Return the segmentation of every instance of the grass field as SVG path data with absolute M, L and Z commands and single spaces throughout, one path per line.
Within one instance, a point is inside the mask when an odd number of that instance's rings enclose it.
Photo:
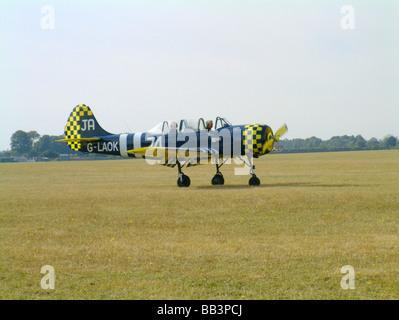
M 148 165 L 144 160 L 0 164 L 0 299 L 387 299 L 399 299 L 399 150 L 300 154 L 272 154 L 256 160 L 256 172 L 261 181 L 261 187 L 248 187 L 249 176 L 235 176 L 233 164 L 222 166 L 225 186 L 212 186 L 210 182 L 215 170 L 213 165 L 184 169 L 191 179 L 190 188 L 177 188 L 177 169 Z M 43 290 L 39 284 L 43 276 L 40 272 L 43 265 L 52 265 L 55 271 L 55 290 Z M 341 267 L 351 265 L 355 271 L 355 289 L 341 289 Z

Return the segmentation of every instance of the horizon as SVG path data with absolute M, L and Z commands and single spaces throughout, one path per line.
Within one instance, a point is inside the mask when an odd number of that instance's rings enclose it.
M 280 141 L 291 141 L 297 139 L 305 140 L 313 138 L 321 139 L 321 141 L 326 142 L 330 140 L 335 137 L 355 137 L 355 138 L 360 135 L 356 135 L 350 134 L 352 135 L 343 134 L 345 135 L 336 135 L 329 137 L 331 138 L 323 139 L 319 137 L 315 136 L 314 136 L 302 138 L 294 138 L 294 137 L 289 139 L 285 138 L 281 138 Z M 397 136 L 394 136 L 390 134 L 388 134 L 381 138 L 376 137 L 372 137 L 369 139 L 364 138 L 361 134 L 360 136 L 367 142 L 375 138 L 378 142 L 382 143 L 385 138 L 392 136 L 396 138 L 398 142 L 399 141 Z M 40 134 L 39 132 L 40 137 L 47 135 L 52 137 L 57 136 L 64 136 L 63 134 L 61 135 L 56 135 Z M 10 152 L 12 148 L 4 150 L 0 150 L 0 152 Z M 25 132 L 34 131 L 36 130 L 34 130 L 29 130 Z M 128 132 L 131 133 L 135 133 L 133 132 Z M 121 133 L 117 133 L 115 134 L 119 134 Z M 111 133 L 114 134 L 116 133 Z

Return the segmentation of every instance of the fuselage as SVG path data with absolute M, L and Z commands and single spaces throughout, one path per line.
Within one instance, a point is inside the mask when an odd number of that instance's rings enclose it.
M 197 132 L 193 130 L 175 131 L 170 131 L 165 134 L 154 134 L 146 132 L 114 134 L 92 137 L 100 140 L 92 142 L 81 142 L 81 152 L 96 153 L 126 157 L 137 158 L 143 158 L 142 155 L 127 153 L 130 150 L 146 147 L 159 147 L 183 149 L 213 150 L 221 157 L 229 157 L 242 156 L 251 151 L 255 158 L 270 152 L 272 150 L 262 150 L 263 146 L 272 132 L 270 127 L 266 125 L 235 125 L 221 128 L 214 130 L 204 130 Z

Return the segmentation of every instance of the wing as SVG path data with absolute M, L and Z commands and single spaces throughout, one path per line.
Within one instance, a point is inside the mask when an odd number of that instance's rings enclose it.
M 188 165 L 204 164 L 208 163 L 211 159 L 215 157 L 219 157 L 219 154 L 217 150 L 210 148 L 190 148 L 152 147 L 143 147 L 126 151 L 126 153 L 143 156 L 145 158 L 159 160 L 159 164 L 168 165 L 175 165 L 176 161 L 189 163 Z

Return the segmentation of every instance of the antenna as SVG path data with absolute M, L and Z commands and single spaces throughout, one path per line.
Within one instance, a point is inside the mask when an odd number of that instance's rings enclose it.
M 129 131 L 129 133 L 133 133 L 132 132 L 125 119 L 124 118 L 124 122 Z

